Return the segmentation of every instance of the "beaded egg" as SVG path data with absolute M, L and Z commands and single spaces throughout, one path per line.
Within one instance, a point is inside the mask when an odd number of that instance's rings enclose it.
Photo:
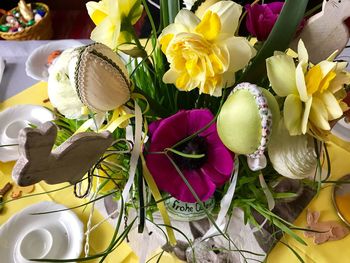
M 226 147 L 236 154 L 243 154 L 248 156 L 248 163 L 252 170 L 257 170 L 266 166 L 266 160 L 264 154 L 266 148 L 274 125 L 278 123 L 280 116 L 279 107 L 277 102 L 273 95 L 267 90 L 250 83 L 241 83 L 236 86 L 231 94 L 223 105 L 217 120 L 217 127 L 219 136 Z

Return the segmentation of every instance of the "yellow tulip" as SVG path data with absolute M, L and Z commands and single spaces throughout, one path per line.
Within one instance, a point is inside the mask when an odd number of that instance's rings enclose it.
M 187 9 L 181 10 L 176 17 L 174 23 L 165 28 L 159 38 L 162 50 L 170 64 L 170 68 L 163 77 L 164 83 L 173 83 L 179 90 L 188 91 L 198 87 L 200 92 L 216 96 L 221 96 L 223 88 L 233 85 L 235 80 L 235 73 L 245 67 L 256 52 L 250 44 L 245 38 L 234 36 L 242 10 L 241 6 L 231 1 L 221 1 L 207 8 L 201 19 Z
M 142 14 L 143 8 L 139 0 L 102 0 L 99 2 L 89 1 L 86 5 L 89 15 L 97 27 L 92 31 L 91 35 L 91 39 L 97 42 L 103 43 L 112 49 L 116 48 L 118 44 L 125 42 L 127 37 L 127 32 L 122 27 L 122 22 L 131 23 L 131 25 L 135 24 Z
M 278 96 L 282 97 L 286 97 L 284 104 L 284 120 L 286 127 L 291 135 L 298 135 L 307 133 L 310 129 L 315 132 L 320 130 L 327 131 L 331 128 L 329 122 L 343 116 L 343 109 L 341 100 L 344 93 L 344 85 L 350 84 L 350 74 L 344 70 L 346 63 L 342 62 L 332 62 L 334 55 L 333 53 L 328 59 L 314 65 L 308 62 L 308 53 L 301 39 L 298 45 L 298 64 L 296 67 L 292 57 L 280 52 L 276 52 L 273 57 L 268 58 L 266 62 L 268 77 L 272 87 Z

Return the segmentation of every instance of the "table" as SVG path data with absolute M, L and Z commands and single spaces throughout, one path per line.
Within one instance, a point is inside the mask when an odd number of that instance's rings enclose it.
M 282 239 L 286 242 L 302 256 L 306 262 L 344 262 L 339 260 L 343 256 L 347 258 L 346 249 L 350 244 L 350 236 L 340 241 L 332 242 L 317 246 L 313 245 L 311 239 L 304 238 L 308 245 L 307 247 L 301 245 L 289 237 Z M 17 82 L 7 76 L 12 84 L 3 91 L 4 85 L 0 86 L 0 93 L 5 101 L 0 104 L 0 111 L 6 108 L 19 103 L 29 103 L 49 106 L 42 101 L 47 97 L 46 84 L 42 83 L 36 84 L 31 89 L 20 88 L 17 86 L 24 82 Z M 72 206 L 82 201 L 72 196 L 72 191 L 64 191 L 66 192 L 44 196 L 44 198 L 29 199 L 25 199 L 15 206 L 8 207 L 3 216 L 0 216 L 0 224 L 6 221 L 10 216 L 29 204 L 43 199 L 48 200 L 52 199 L 68 206 Z M 341 144 L 342 148 L 330 143 L 330 149 L 331 159 L 334 168 L 332 174 L 332 179 L 335 179 L 345 174 L 350 172 L 350 163 L 345 161 L 350 159 L 349 144 Z M 337 219 L 336 213 L 331 204 L 331 187 L 327 186 L 321 192 L 319 196 L 310 203 L 309 208 L 315 210 L 321 210 L 321 221 Z M 108 245 L 108 240 L 113 230 L 112 226 L 107 223 L 101 226 L 92 236 L 93 243 L 92 252 L 100 251 Z M 280 243 L 270 252 L 267 262 L 299 262 L 290 250 Z M 119 249 L 108 258 L 106 262 L 137 262 L 137 258 L 128 245 L 124 243 Z M 0 185 L 9 180 L 13 163 L 0 163 Z M 295 223 L 298 227 L 306 227 L 305 220 L 306 216 L 304 211 L 298 218 Z M 76 211 L 83 222 L 86 223 L 89 210 L 85 211 Z M 52 189 L 48 185 L 41 183 L 37 187 L 36 192 L 40 192 Z M 161 262 L 177 262 L 174 258 L 168 255 Z M 99 213 L 95 213 L 94 222 L 100 221 L 104 217 Z M 10 97 L 22 90 L 24 90 L 15 97 Z M 13 69 L 20 72 L 20 66 Z M 23 87 L 29 87 L 32 82 L 23 81 L 30 84 Z M 33 42 L 34 45 L 39 45 L 43 43 Z M 297 233 L 302 237 L 303 233 Z M 22 71 L 21 76 L 24 76 Z

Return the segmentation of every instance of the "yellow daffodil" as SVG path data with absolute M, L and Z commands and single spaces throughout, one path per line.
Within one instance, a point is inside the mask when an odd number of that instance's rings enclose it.
M 170 68 L 163 77 L 164 83 L 174 83 L 179 90 L 188 91 L 198 87 L 200 92 L 216 96 L 221 96 L 223 88 L 233 85 L 235 80 L 235 72 L 244 68 L 256 52 L 245 38 L 234 36 L 242 10 L 241 6 L 231 1 L 221 1 L 207 8 L 201 19 L 188 10 L 181 10 L 176 17 L 174 23 L 165 28 L 159 38 L 162 50 L 165 54 L 170 65 Z
M 127 31 L 123 30 L 122 23 L 128 23 L 132 25 L 136 23 L 141 16 L 142 15 L 143 7 L 140 3 L 140 0 L 102 0 L 99 2 L 89 1 L 86 5 L 89 15 L 97 27 L 92 31 L 91 35 L 91 39 L 97 42 L 103 43 L 112 49 L 116 48 L 118 44 L 125 42 L 126 38 Z
M 330 130 L 330 126 L 329 121 L 337 119 L 343 115 L 343 106 L 341 100 L 344 93 L 344 85 L 350 84 L 350 74 L 344 70 L 346 63 L 342 62 L 332 62 L 335 54 L 333 54 L 326 60 L 322 61 L 315 66 L 308 62 L 308 54 L 303 42 L 300 40 L 298 46 L 298 64 L 296 67 L 292 57 L 280 52 L 276 52 L 273 57 L 268 58 L 266 62 L 268 77 L 272 87 L 278 96 L 282 97 L 286 97 L 284 104 L 284 119 L 286 127 L 291 135 L 296 135 L 305 134 L 310 129 L 314 131 L 318 130 L 325 131 Z

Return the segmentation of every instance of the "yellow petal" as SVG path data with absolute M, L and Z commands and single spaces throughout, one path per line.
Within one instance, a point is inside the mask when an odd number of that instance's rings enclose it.
M 322 100 L 316 97 L 314 97 L 310 112 L 310 116 L 309 118 L 312 123 L 317 127 L 323 130 L 330 130 L 330 126 L 328 120 L 328 113 L 326 107 L 322 101 Z
M 306 76 L 305 77 L 305 81 L 308 95 L 311 95 L 318 91 L 323 76 L 322 75 L 321 67 L 318 65 L 317 65 L 313 67 L 308 71 Z
M 268 77 L 272 87 L 276 94 L 281 97 L 285 97 L 291 94 L 296 94 L 297 92 L 296 86 L 295 71 L 295 65 L 292 57 L 282 54 L 280 55 L 275 55 L 271 57 L 266 60 L 267 72 Z
M 86 6 L 88 13 L 95 25 L 99 25 L 102 21 L 102 20 L 106 18 L 107 15 L 104 9 L 100 3 L 91 1 L 91 2 L 86 3 Z
M 174 35 L 172 34 L 166 34 L 168 35 L 163 35 L 163 36 L 159 38 L 159 44 L 160 42 L 162 52 L 165 54 L 169 44 L 172 39 L 173 39 Z
M 217 14 L 220 18 L 221 24 L 221 33 L 224 37 L 224 35 L 229 36 L 229 37 L 234 36 L 235 32 L 237 29 L 239 21 L 242 11 L 242 6 L 232 1 L 220 1 L 210 7 L 209 7 L 207 12 L 210 11 Z
M 284 119 L 285 125 L 289 132 L 290 136 L 298 135 L 302 134 L 301 126 L 301 122 L 303 113 L 302 111 L 303 111 L 302 103 L 297 95 L 291 94 L 289 95 L 288 95 L 284 103 Z
M 221 29 L 221 24 L 219 16 L 217 14 L 210 11 L 207 11 L 204 16 L 201 22 L 199 23 L 195 29 L 195 32 L 202 35 L 206 40 L 211 41 L 215 40 L 219 34 Z
M 342 108 L 341 107 L 337 100 L 331 92 L 327 91 L 324 91 L 320 96 L 320 98 L 323 102 L 328 112 L 328 120 L 333 120 L 338 118 L 342 116 L 343 114 Z
M 336 77 L 336 73 L 332 71 L 330 71 L 322 80 L 320 84 L 319 91 L 321 93 L 322 93 L 328 89 L 332 80 Z

